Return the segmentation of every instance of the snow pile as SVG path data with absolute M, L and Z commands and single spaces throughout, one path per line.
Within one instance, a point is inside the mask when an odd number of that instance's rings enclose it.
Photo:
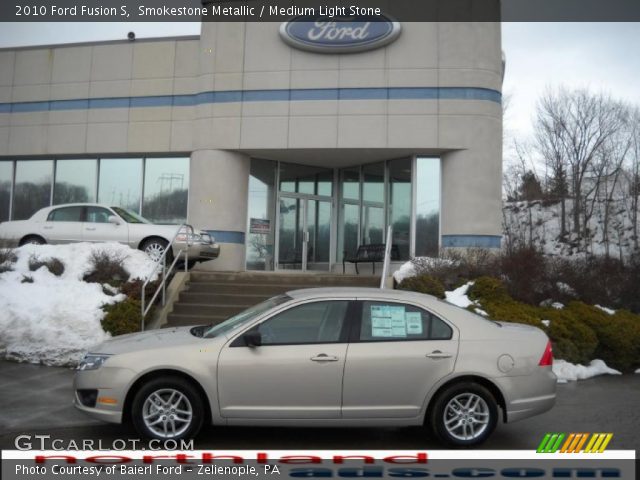
M 403 264 L 400 269 L 394 272 L 393 275 L 394 278 L 397 283 L 401 283 L 404 279 L 416 276 L 415 265 L 410 261 Z
M 640 374 L 640 368 L 635 371 L 636 374 Z
M 554 373 L 558 378 L 558 383 L 566 383 L 570 381 L 582 380 L 605 374 L 620 375 L 620 372 L 607 366 L 603 360 L 596 359 L 591 361 L 588 366 L 578 365 L 573 364 L 564 360 L 554 360 L 552 368 Z
M 445 292 L 446 301 L 452 304 L 462 308 L 466 308 L 471 305 L 474 305 L 474 302 L 469 299 L 467 295 L 468 290 L 470 286 L 474 285 L 474 282 L 469 282 L 452 291 Z
M 613 315 L 615 314 L 615 310 L 605 307 L 601 306 L 596 304 L 595 307 L 603 311 L 609 315 Z
M 123 267 L 130 275 L 130 279 L 148 276 L 156 264 L 143 253 L 120 244 L 110 243 L 91 244 L 85 243 L 62 245 L 27 245 L 14 250 L 18 260 L 11 266 L 13 270 L 0 274 L 0 358 L 52 365 L 73 365 L 81 358 L 88 348 L 106 339 L 109 335 L 102 330 L 100 322 L 104 315 L 101 306 L 125 300 L 123 294 L 107 295 L 100 284 L 83 282 L 82 278 L 91 270 L 91 257 L 94 252 L 106 252 L 111 256 L 124 258 Z M 33 257 L 43 261 L 55 258 L 65 264 L 62 276 L 55 276 L 44 266 L 35 271 L 29 271 L 29 260 Z

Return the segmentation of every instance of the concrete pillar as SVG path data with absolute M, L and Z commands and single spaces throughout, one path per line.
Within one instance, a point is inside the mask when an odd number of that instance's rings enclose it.
M 222 271 L 245 271 L 245 241 L 248 195 L 248 186 L 250 163 L 248 156 L 241 153 L 219 150 L 200 150 L 192 152 L 190 166 L 190 195 L 188 213 L 188 221 L 193 225 L 211 232 L 222 248 L 218 259 L 202 263 L 198 269 Z

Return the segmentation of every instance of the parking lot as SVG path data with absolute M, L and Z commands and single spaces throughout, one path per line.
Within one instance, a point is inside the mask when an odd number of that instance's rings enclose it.
M 600 376 L 590 380 L 558 385 L 558 402 L 552 411 L 536 417 L 511 424 L 500 424 L 493 436 L 481 447 L 487 449 L 535 449 L 546 432 L 614 432 L 609 449 L 637 449 L 640 443 L 640 375 Z M 69 369 L 0 361 L 0 449 L 14 449 L 15 436 L 22 434 L 37 435 L 43 434 L 66 441 L 101 440 L 103 448 L 109 448 L 115 439 L 136 439 L 137 435 L 132 428 L 101 423 L 84 416 L 71 405 L 73 371 Z M 342 429 L 206 427 L 195 441 L 195 449 L 409 449 L 442 448 L 422 428 Z

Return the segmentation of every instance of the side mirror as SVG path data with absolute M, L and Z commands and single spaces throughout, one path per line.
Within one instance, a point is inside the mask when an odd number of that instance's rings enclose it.
M 120 220 L 117 216 L 113 215 L 110 215 L 108 218 L 108 222 L 115 225 L 120 225 Z
M 262 345 L 262 341 L 261 334 L 258 330 L 251 330 L 243 335 L 243 338 L 247 346 L 252 348 L 254 347 L 258 347 Z

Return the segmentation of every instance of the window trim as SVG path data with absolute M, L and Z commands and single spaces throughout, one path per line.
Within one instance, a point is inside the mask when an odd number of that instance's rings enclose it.
M 456 334 L 458 330 L 452 323 L 444 319 L 439 315 L 424 306 L 410 301 L 392 300 L 381 298 L 358 298 L 355 302 L 357 307 L 350 321 L 353 325 L 350 331 L 349 343 L 364 343 L 371 344 L 396 342 L 394 343 L 407 342 L 414 342 L 453 341 L 457 340 Z M 428 313 L 434 317 L 440 320 L 451 329 L 451 336 L 447 339 L 437 338 L 394 338 L 375 340 L 362 340 L 360 337 L 362 322 L 363 306 L 364 302 L 370 302 L 385 303 L 407 305 L 417 308 Z
M 54 208 L 48 213 L 47 217 L 46 222 L 60 223 L 64 222 L 69 223 L 84 223 L 86 220 L 86 206 L 82 205 L 77 205 L 71 206 L 62 204 L 60 207 Z M 57 211 L 64 210 L 72 208 L 80 208 L 80 220 L 54 220 L 51 218 Z

